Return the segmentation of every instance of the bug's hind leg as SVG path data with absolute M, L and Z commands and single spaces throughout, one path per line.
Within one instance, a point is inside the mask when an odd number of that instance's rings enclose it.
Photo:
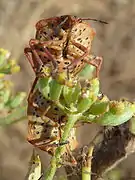
M 84 63 L 85 62 L 88 64 L 93 65 L 96 69 L 96 77 L 99 77 L 99 74 L 103 60 L 103 58 L 101 57 L 96 56 L 92 58 L 89 59 L 91 60 L 88 60 L 84 59 Z
M 38 54 L 36 50 L 37 49 L 35 49 L 32 47 L 27 47 L 24 49 L 24 53 L 32 67 L 35 73 L 37 73 L 40 69 L 43 64 L 43 61 L 42 63 L 41 59 Z
M 72 41 L 72 44 L 84 52 L 81 56 L 76 59 L 75 59 L 70 62 L 72 63 L 67 66 L 67 71 L 69 74 L 70 70 L 74 69 L 77 65 L 79 62 L 80 64 L 80 61 L 84 59 L 89 53 L 89 52 L 88 48 L 85 47 L 79 43 Z
M 85 47 L 79 43 L 72 41 L 72 44 L 76 46 L 78 48 L 84 52 L 84 54 L 80 56 L 80 57 L 76 59 L 72 62 L 71 63 L 68 67 L 68 73 L 70 69 L 71 68 L 75 67 L 78 63 L 79 62 L 82 60 L 88 64 L 92 65 L 96 67 L 96 77 L 99 77 L 99 72 L 101 68 L 102 62 L 103 61 L 102 57 L 95 56 L 91 58 L 90 57 L 90 61 L 89 59 L 88 61 L 86 57 L 89 55 L 89 51 L 88 48 Z

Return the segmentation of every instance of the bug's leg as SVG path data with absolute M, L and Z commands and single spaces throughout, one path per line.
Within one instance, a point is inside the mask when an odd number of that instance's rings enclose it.
M 84 59 L 84 63 L 85 62 L 88 64 L 92 65 L 96 67 L 96 77 L 99 77 L 99 74 L 103 60 L 103 58 L 101 57 L 97 57 L 99 56 L 95 57 L 97 56 L 93 57 L 92 59 L 88 60 Z
M 32 56 L 31 57 L 32 54 L 32 49 L 28 47 L 27 46 L 24 50 L 24 53 L 28 60 L 31 65 L 31 66 L 35 73 L 36 73 L 36 71 L 35 64 L 34 64 Z M 30 54 L 31 54 L 31 55 L 30 55 Z
M 69 142 L 61 143 L 52 143 L 52 142 L 60 140 L 59 139 L 59 138 L 54 136 L 53 137 L 49 137 L 51 138 L 47 140 L 49 141 L 46 140 L 45 142 L 43 141 L 40 143 L 35 144 L 38 145 L 39 148 L 42 148 L 43 146 L 47 148 L 52 147 L 57 147 L 62 146 L 68 143 Z M 51 143 L 53 144 L 50 144 Z
M 53 139 L 47 144 L 43 144 L 39 146 L 39 144 L 37 147 L 44 151 L 45 151 L 51 155 L 53 156 L 55 152 L 55 151 L 58 146 L 57 144 L 53 143 L 54 139 Z M 55 140 L 57 140 L 56 138 Z
M 38 40 L 34 39 L 31 39 L 29 42 L 30 47 L 33 49 L 33 52 L 36 57 L 40 59 L 39 56 L 34 47 L 34 46 L 38 45 L 36 46 L 41 46 L 43 48 L 44 52 L 44 56 L 50 60 L 51 62 L 52 60 L 52 62 L 55 70 L 57 67 L 57 63 L 53 56 L 52 55 L 47 48 L 47 42 L 43 42 L 43 43 Z M 43 64 L 43 63 L 41 60 L 42 64 Z
M 45 116 L 48 111 L 51 107 L 49 104 L 48 107 L 43 111 L 41 107 L 39 107 L 37 103 L 34 103 L 32 99 L 34 94 L 35 87 L 39 78 L 39 76 L 36 76 L 36 77 L 32 85 L 32 87 L 30 91 L 27 99 L 28 103 L 29 104 L 35 108 L 36 108 L 36 111 L 40 113 L 42 117 Z
M 60 138 L 61 140 L 62 134 L 61 130 L 62 128 L 62 124 L 61 126 L 62 121 L 62 117 L 61 116 L 58 120 L 59 126 L 59 130 Z M 60 141 L 59 142 L 60 144 Z
M 67 166 L 68 165 L 68 166 L 76 166 L 77 165 L 77 162 L 76 159 L 74 157 L 71 152 L 70 152 L 70 155 L 69 152 L 66 152 L 66 156 L 68 156 L 68 159 L 66 159 L 61 162 L 60 162 L 61 165 L 66 165 Z M 69 157 L 71 158 L 69 159 Z M 70 151 L 70 150 L 69 150 Z M 64 159 L 64 158 L 63 159 Z
M 40 148 L 47 147 L 45 148 L 54 147 L 58 147 L 58 146 L 56 143 L 52 143 L 57 140 L 58 140 L 58 138 L 53 136 L 54 137 L 51 137 L 47 140 L 44 141 L 44 140 L 40 142 L 37 142 L 36 145 L 39 149 Z M 53 144 L 50 144 L 51 143 Z
M 82 55 L 77 59 L 74 61 L 77 62 L 79 61 L 89 54 L 89 52 L 88 48 L 87 48 L 81 44 L 74 41 L 71 41 L 72 44 L 84 52 L 84 54 Z
M 89 56 L 89 52 L 87 48 L 80 44 L 73 41 L 72 40 L 72 44 L 76 46 L 78 48 L 84 52 L 84 54 L 78 58 L 69 65 L 70 66 L 75 65 L 73 66 L 77 65 L 78 62 L 82 60 L 87 63 L 96 67 L 96 77 L 99 77 L 99 73 L 102 63 L 103 59 L 100 57 L 93 57 L 90 61 L 85 58 L 88 54 Z
M 72 152 L 71 152 L 69 144 L 67 144 L 66 147 L 67 152 L 71 159 L 71 163 L 72 165 L 76 165 L 77 163 L 77 162 L 73 155 L 72 156 Z
M 46 111 L 44 111 L 41 117 L 41 118 L 44 122 L 48 124 L 48 126 L 53 127 L 58 127 L 58 123 L 55 122 L 49 118 L 44 115 L 47 114 L 47 113 L 50 108 L 49 106 Z M 39 110 L 40 112 L 40 109 Z
M 46 41 L 42 41 L 35 39 L 31 39 L 30 45 L 31 44 L 32 45 L 33 44 L 34 45 L 39 44 L 43 46 L 45 48 L 46 47 L 51 48 L 55 50 L 62 51 L 63 43 L 66 42 L 67 38 L 67 34 L 64 30 L 60 29 L 59 30 L 59 35 L 58 33 L 59 36 L 57 37 L 61 38 L 57 40 L 53 39 Z
M 32 98 L 35 87 L 39 78 L 37 75 L 36 78 L 35 78 L 33 83 L 32 86 L 31 90 L 30 90 L 27 100 L 29 105 L 30 103 L 31 105 L 32 100 L 31 102 L 31 98 Z
M 47 152 L 52 155 L 53 155 L 54 152 L 52 152 L 52 150 L 54 151 L 55 149 L 53 150 L 54 147 L 55 148 L 59 147 L 57 146 L 59 145 L 55 144 L 55 141 L 57 141 L 57 137 L 50 137 L 48 140 L 46 139 L 47 140 L 41 139 L 39 143 L 39 140 L 37 143 L 34 139 L 34 141 L 28 138 L 27 137 L 28 142 L 29 142 L 36 147 L 42 150 Z
M 62 120 L 60 117 L 59 122 L 59 134 L 60 136 L 59 145 L 66 145 L 66 151 L 70 157 L 71 159 L 71 163 L 72 165 L 76 165 L 77 162 L 76 161 L 74 157 L 71 152 L 70 147 L 68 139 L 67 142 L 61 142 L 63 143 L 60 142 L 62 135 L 61 128 L 62 128 L 61 124 Z
M 78 63 L 79 62 L 86 57 L 89 53 L 88 48 L 85 47 L 79 43 L 72 41 L 72 44 L 76 46 L 78 48 L 84 52 L 83 55 L 82 55 L 78 58 L 71 62 L 71 63 L 68 67 L 69 71 L 71 67 L 72 69 L 72 67 L 77 65 Z

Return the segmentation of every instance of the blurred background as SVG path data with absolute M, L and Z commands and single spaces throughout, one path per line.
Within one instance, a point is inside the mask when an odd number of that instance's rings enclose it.
M 135 99 L 135 20 L 135 0 L 67 0 L 31 0 L 27 1 L 21 0 L 0 0 L 0 47 L 7 49 L 12 53 L 12 57 L 18 60 L 21 70 L 17 75 L 13 75 L 12 78 L 16 85 L 16 90 L 27 91 L 29 90 L 34 79 L 34 74 L 30 66 L 23 53 L 23 49 L 28 45 L 29 39 L 34 37 L 35 33 L 35 23 L 42 18 L 46 18 L 54 16 L 65 15 L 65 14 L 76 15 L 80 17 L 89 17 L 107 21 L 109 24 L 107 25 L 96 22 L 90 22 L 96 30 L 96 36 L 93 42 L 92 52 L 99 56 L 103 56 L 104 60 L 100 77 L 101 77 L 101 81 L 102 91 L 112 99 L 118 99 L 122 97 L 125 97 L 131 100 Z M 27 170 L 32 148 L 31 145 L 26 142 L 27 128 L 27 121 L 24 121 L 6 128 L 0 128 L 0 180 L 24 180 Z M 84 126 L 83 129 L 79 129 L 78 137 L 81 144 L 89 142 L 91 137 L 93 137 L 98 128 L 98 127 L 89 127 Z M 132 155 L 119 165 L 127 171 L 135 171 L 133 163 L 135 159 L 135 155 Z M 49 157 L 46 153 L 42 153 L 42 155 L 45 159 L 45 167 Z M 82 139 L 87 136 L 88 138 Z

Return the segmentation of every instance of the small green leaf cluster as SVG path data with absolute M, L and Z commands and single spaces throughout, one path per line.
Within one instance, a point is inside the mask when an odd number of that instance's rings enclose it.
M 13 83 L 9 80 L 7 80 L 7 75 L 11 75 L 15 73 L 19 72 L 20 68 L 19 64 L 18 66 L 16 60 L 10 59 L 9 60 L 10 54 L 10 52 L 6 50 L 1 48 L 0 51 L 0 110 L 1 114 L 0 125 L 4 125 L 12 123 L 17 118 L 16 115 L 17 114 L 19 118 L 21 112 L 21 116 L 22 116 L 22 112 L 19 109 L 23 103 L 26 96 L 26 93 L 24 92 L 20 92 L 14 93 L 13 90 Z M 23 115 L 24 117 L 24 112 Z M 23 107 L 22 109 L 24 109 Z
M 105 95 L 100 92 L 100 80 L 94 77 L 94 68 L 90 65 L 85 65 L 88 66 L 81 71 L 78 75 L 77 79 L 75 76 L 76 83 L 70 83 L 74 86 L 68 86 L 68 83 L 61 83 L 57 78 L 49 77 L 40 78 L 38 82 L 36 87 L 37 87 L 44 97 L 50 100 L 59 108 L 65 113 L 67 117 L 66 122 L 62 136 L 60 142 L 62 143 L 66 141 L 68 137 L 70 131 L 74 126 L 77 122 L 90 123 L 94 123 L 98 124 L 102 126 L 116 126 L 128 121 L 134 116 L 135 112 L 135 103 L 124 100 L 117 101 L 113 100 L 109 100 L 109 98 Z M 58 168 L 61 161 L 61 155 L 63 154 L 65 146 L 57 148 L 55 154 L 52 158 L 51 165 L 46 174 L 45 180 L 52 180 L 55 174 L 57 168 Z M 86 74 L 84 73 L 86 69 Z M 74 78 L 71 79 L 74 81 Z
M 135 111 L 135 104 L 131 102 L 124 100 L 117 101 L 109 100 L 109 98 L 105 95 L 101 93 L 100 92 L 100 82 L 98 78 L 90 78 L 90 79 L 85 77 L 84 69 L 80 73 L 78 77 L 78 80 L 75 85 L 71 87 L 66 85 L 64 85 L 55 79 L 50 76 L 51 77 L 46 77 L 40 78 L 37 84 L 37 87 L 45 98 L 52 101 L 55 105 L 66 113 L 67 116 L 73 114 L 71 115 L 75 114 L 79 116 L 78 120 L 83 122 L 86 123 L 91 123 L 91 122 L 99 124 L 104 126 L 108 125 L 109 126 L 116 126 L 121 124 L 127 121 L 134 115 Z M 93 73 L 91 70 L 92 65 L 87 65 L 87 73 L 89 67 L 89 73 Z M 92 77 L 92 75 L 89 76 Z

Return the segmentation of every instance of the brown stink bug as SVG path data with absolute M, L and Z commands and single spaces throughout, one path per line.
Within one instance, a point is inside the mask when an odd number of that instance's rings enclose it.
M 56 60 L 61 58 L 63 55 L 62 56 L 62 51 L 66 43 L 67 39 L 67 32 L 60 28 L 60 17 L 53 17 L 55 18 L 44 19 L 37 22 L 36 27 L 36 34 L 35 39 L 31 39 L 29 42 L 29 46 L 31 46 L 26 48 L 25 47 L 24 52 L 30 63 L 34 71 L 37 72 L 41 67 L 43 65 L 52 63 L 54 66 L 55 69 L 56 67 Z
M 75 129 L 77 128 L 72 128 L 68 139 L 66 143 L 60 144 L 60 139 L 63 132 L 64 125 L 66 117 L 62 112 L 62 111 L 57 108 L 52 102 L 46 99 L 43 96 L 37 89 L 31 96 L 28 106 L 27 115 L 28 113 L 28 133 L 27 140 L 33 145 L 42 150 L 47 152 L 52 155 L 53 155 L 56 149 L 59 145 L 65 145 L 66 147 L 66 152 L 64 153 L 68 153 L 72 158 L 72 162 L 75 162 L 74 158 L 71 155 L 71 150 L 75 149 L 77 145 L 77 142 L 75 134 Z
M 59 73 L 67 72 L 67 79 L 69 79 L 69 75 L 73 78 L 78 72 L 82 70 L 85 64 L 90 64 L 96 67 L 96 76 L 98 76 L 101 64 L 102 64 L 102 58 L 91 55 L 91 44 L 95 33 L 93 29 L 89 24 L 84 21 L 85 19 L 78 18 L 74 16 L 67 15 L 63 16 L 46 19 L 40 20 L 36 25 L 37 30 L 36 35 L 36 39 L 31 39 L 29 43 L 30 47 L 29 48 L 25 48 L 24 52 L 36 74 L 41 74 L 42 68 L 47 65 L 50 69 L 50 72 L 54 75 L 52 76 L 56 78 Z
M 81 70 L 84 64 L 84 62 L 92 65 L 96 67 L 97 72 L 95 73 L 98 75 L 102 62 L 102 58 L 93 56 L 89 53 L 91 53 L 91 44 L 94 37 L 95 33 L 94 29 L 86 22 L 83 20 L 91 20 L 98 21 L 102 23 L 107 23 L 103 21 L 98 20 L 89 18 L 78 18 L 74 16 L 66 15 L 64 16 L 63 16 L 51 18 L 49 20 L 51 19 L 51 30 L 53 26 L 53 31 L 52 36 L 53 34 L 55 36 L 59 34 L 61 30 L 63 30 L 68 33 L 67 42 L 67 43 L 64 49 L 60 49 L 63 51 L 63 58 L 65 59 L 59 58 L 61 59 L 57 60 L 59 64 L 59 67 L 66 69 L 66 67 L 68 64 L 71 70 L 71 66 L 76 74 L 79 70 Z M 37 30 L 37 34 L 40 34 L 40 40 L 43 36 L 47 35 L 47 34 L 46 30 L 44 35 L 44 29 L 48 23 L 48 19 L 44 19 L 39 21 L 36 25 Z M 57 46 L 59 45 L 60 41 L 57 41 Z M 69 61 L 69 59 L 71 61 L 71 65 Z M 62 64 L 66 61 L 64 65 Z M 49 25 L 48 28 L 49 30 Z M 65 60 L 67 59 L 68 61 Z
M 91 43 L 93 39 L 95 33 L 93 29 L 88 23 L 84 22 L 84 20 L 96 20 L 94 19 L 83 19 L 75 17 L 76 16 L 64 15 L 66 16 L 55 17 L 47 19 L 43 19 L 39 21 L 36 25 L 37 32 L 36 33 L 36 39 L 33 39 L 29 41 L 30 48 L 25 48 L 25 54 L 30 62 L 33 68 L 36 72 L 40 69 L 42 64 L 43 65 L 50 64 L 50 61 L 53 65 L 54 69 L 58 69 L 61 71 L 66 69 L 66 71 L 68 66 L 68 72 L 74 72 L 74 75 L 84 67 L 84 62 L 93 65 L 97 68 L 97 74 L 96 72 L 97 76 L 102 62 L 102 58 L 95 58 L 97 57 L 91 55 L 90 53 L 91 49 Z M 32 57 L 28 54 L 31 53 Z
M 69 37 L 67 46 L 65 50 L 66 52 L 66 57 L 71 60 L 71 64 L 68 67 L 70 70 L 74 75 L 78 73 L 83 68 L 86 63 L 89 64 L 96 66 L 97 69 L 97 77 L 99 70 L 97 65 L 95 64 L 97 64 L 96 60 L 97 61 L 96 57 L 92 56 L 91 53 L 91 49 L 92 41 L 95 35 L 95 31 L 94 30 L 89 24 L 84 21 L 80 20 L 78 20 L 73 26 L 71 29 L 70 34 L 69 32 Z

